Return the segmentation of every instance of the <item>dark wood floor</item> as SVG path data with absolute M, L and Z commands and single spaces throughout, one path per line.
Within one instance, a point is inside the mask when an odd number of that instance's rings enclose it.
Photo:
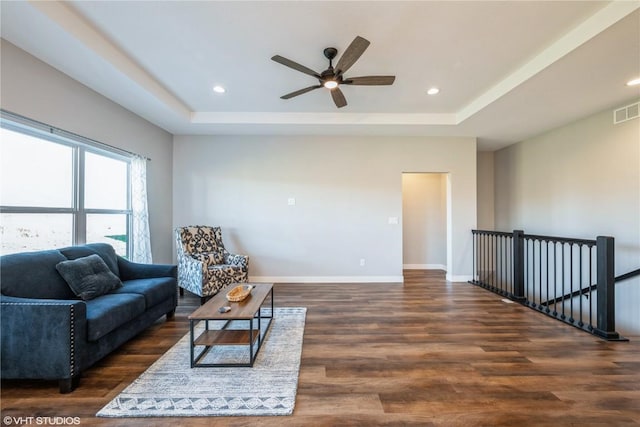
M 188 331 L 187 315 L 200 303 L 196 297 L 182 297 L 174 321 L 160 321 L 85 373 L 77 390 L 68 395 L 59 395 L 56 383 L 2 381 L 2 417 L 80 416 L 80 425 L 123 426 L 196 426 L 223 425 L 246 426 L 363 426 L 382 425 L 451 426 L 613 426 L 640 425 L 640 337 L 631 337 L 631 342 L 606 342 L 515 304 L 505 304 L 497 295 L 465 283 L 450 283 L 438 272 L 406 271 L 404 284 L 278 284 L 275 289 L 277 306 L 308 306 L 297 399 L 294 414 L 288 417 L 178 418 L 116 419 L 95 418 L 94 414 L 132 381 Z

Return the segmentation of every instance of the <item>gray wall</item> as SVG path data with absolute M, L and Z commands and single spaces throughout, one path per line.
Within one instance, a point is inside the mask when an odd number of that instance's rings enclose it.
M 477 152 L 477 159 L 478 163 L 477 170 L 477 188 L 478 222 L 478 229 L 490 230 L 494 230 L 495 226 L 494 199 L 494 152 Z
M 447 240 L 446 193 L 446 175 L 438 173 L 404 173 L 402 177 L 403 215 L 403 263 L 405 269 L 446 269 Z
M 328 281 L 402 281 L 402 224 L 389 224 L 390 217 L 402 220 L 402 172 L 445 172 L 449 178 L 451 228 L 447 274 L 452 280 L 465 280 L 471 276 L 471 230 L 476 224 L 476 142 L 474 138 L 236 136 L 175 136 L 174 144 L 174 225 L 213 224 L 223 226 L 223 236 L 229 248 L 251 256 L 250 275 L 256 280 L 323 282 Z M 288 205 L 289 198 L 295 198 L 296 205 Z M 365 259 L 365 266 L 360 266 L 360 259 Z
M 172 223 L 172 195 L 170 189 L 172 185 L 172 135 L 109 100 L 2 39 L 1 50 L 0 106 L 4 109 L 107 144 L 140 154 L 153 159 L 147 164 L 148 182 L 148 196 L 152 250 L 154 262 L 172 262 L 173 256 L 171 231 Z
M 495 220 L 497 229 L 504 231 L 523 229 L 528 233 L 592 239 L 599 235 L 613 236 L 615 240 L 615 262 L 616 276 L 640 267 L 640 120 L 636 119 L 613 126 L 612 110 L 608 110 L 496 152 L 495 157 Z M 624 334 L 640 335 L 640 278 L 618 283 L 616 287 L 616 329 Z

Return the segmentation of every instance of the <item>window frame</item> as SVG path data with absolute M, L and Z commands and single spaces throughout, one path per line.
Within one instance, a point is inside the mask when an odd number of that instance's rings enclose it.
M 24 134 L 45 141 L 66 146 L 72 148 L 72 179 L 70 191 L 72 191 L 72 207 L 20 206 L 0 205 L 0 213 L 15 214 L 72 214 L 72 245 L 86 244 L 87 232 L 87 215 L 94 214 L 104 214 L 125 215 L 127 239 L 126 246 L 126 257 L 130 259 L 133 252 L 133 216 L 131 194 L 131 170 L 132 154 L 69 132 L 64 131 L 5 111 L 1 111 L 0 118 L 0 127 L 15 132 Z M 126 209 L 85 208 L 84 204 L 85 190 L 85 162 L 87 153 L 106 157 L 126 163 Z

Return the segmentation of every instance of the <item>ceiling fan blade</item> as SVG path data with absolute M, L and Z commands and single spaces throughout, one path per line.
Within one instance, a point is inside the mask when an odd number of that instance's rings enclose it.
M 348 78 L 343 81 L 342 84 L 361 85 L 389 85 L 394 84 L 395 76 L 364 76 L 362 77 L 358 77 Z
M 320 88 L 323 86 L 321 85 L 316 85 L 298 90 L 282 96 L 279 98 L 284 99 L 289 99 L 294 97 L 308 92 L 315 89 Z
M 293 69 L 312 76 L 320 79 L 320 75 L 313 70 L 298 63 L 283 57 L 279 55 L 276 55 L 271 58 L 274 61 Z
M 345 97 L 343 93 L 340 89 L 336 87 L 330 91 L 335 104 L 339 108 L 341 108 L 347 105 L 347 102 Z
M 370 43 L 369 41 L 359 36 L 357 36 L 347 48 L 342 55 L 337 64 L 334 68 L 335 68 L 337 74 L 342 74 L 348 70 L 359 58 L 364 52 L 366 50 Z

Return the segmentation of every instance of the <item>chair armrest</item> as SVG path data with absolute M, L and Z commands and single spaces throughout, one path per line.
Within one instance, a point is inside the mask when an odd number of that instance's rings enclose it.
M 134 263 L 122 257 L 118 256 L 118 266 L 120 274 L 120 278 L 123 280 L 129 280 L 150 278 L 159 277 L 177 277 L 177 265 L 161 264 L 152 264 Z
M 202 296 L 202 288 L 203 278 L 207 270 L 207 265 L 185 254 L 178 253 L 178 286 Z
M 202 264 L 202 268 L 205 273 L 210 266 L 217 265 L 216 256 L 212 253 L 204 252 L 202 253 L 194 253 L 190 254 L 190 258 L 191 258 L 198 262 Z
M 241 266 L 242 267 L 246 270 L 248 270 L 249 261 L 249 257 L 245 255 L 236 254 L 228 253 L 228 251 L 225 255 L 225 264 Z
M 2 295 L 0 299 L 0 341 L 2 362 L 1 366 L 2 378 L 66 379 L 78 376 L 85 363 L 86 329 L 86 306 L 83 301 L 21 298 Z

